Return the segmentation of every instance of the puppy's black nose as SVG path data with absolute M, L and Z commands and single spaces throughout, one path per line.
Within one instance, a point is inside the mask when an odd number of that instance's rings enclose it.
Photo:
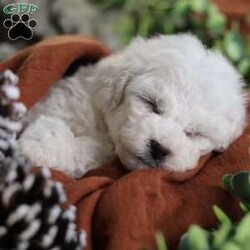
M 171 151 L 168 149 L 164 147 L 158 142 L 155 140 L 150 140 L 150 145 L 149 143 L 150 150 L 150 154 L 153 160 L 162 161 L 166 156 L 171 154 Z

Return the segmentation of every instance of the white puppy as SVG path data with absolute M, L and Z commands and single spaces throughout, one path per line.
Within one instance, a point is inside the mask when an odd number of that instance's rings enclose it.
M 147 40 L 138 37 L 122 52 L 103 59 L 95 65 L 87 67 L 81 67 L 73 77 L 63 79 L 51 88 L 46 98 L 37 104 L 29 111 L 25 120 L 27 126 L 19 141 L 24 154 L 28 155 L 35 165 L 54 167 L 58 168 L 75 177 L 80 177 L 89 170 L 97 167 L 111 160 L 117 155 L 123 164 L 129 169 L 134 169 L 158 167 L 175 171 L 184 171 L 195 166 L 201 155 L 211 152 L 224 150 L 238 137 L 242 134 L 246 122 L 245 97 L 242 90 L 243 82 L 240 76 L 224 57 L 205 48 L 194 36 L 187 34 L 160 36 Z

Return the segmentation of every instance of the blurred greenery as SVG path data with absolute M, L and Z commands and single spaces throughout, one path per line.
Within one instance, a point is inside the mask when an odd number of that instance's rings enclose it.
M 239 222 L 233 223 L 229 217 L 218 207 L 214 206 L 213 210 L 219 222 L 219 226 L 216 230 L 208 231 L 196 225 L 192 225 L 188 230 L 182 237 L 179 245 L 178 250 L 250 250 L 250 172 L 240 172 L 232 175 L 225 175 L 223 178 L 223 183 L 226 190 L 237 196 L 241 201 L 240 205 L 245 214 Z M 158 250 L 167 250 L 166 243 L 162 234 L 158 232 L 156 239 Z
M 156 234 L 156 245 L 158 250 L 167 250 L 167 246 L 163 233 L 159 232 Z
M 239 26 L 237 22 L 232 23 L 231 27 L 227 27 L 227 18 L 218 8 L 215 4 L 208 0 L 90 0 L 98 5 L 104 11 L 120 10 L 122 14 L 119 22 L 114 24 L 123 37 L 125 43 L 129 42 L 133 37 L 139 35 L 145 37 L 149 37 L 156 34 L 165 34 L 183 32 L 191 32 L 195 34 L 209 47 L 224 54 L 235 66 L 247 81 L 250 88 L 250 38 L 242 36 L 239 30 Z M 247 20 L 250 24 L 250 16 Z

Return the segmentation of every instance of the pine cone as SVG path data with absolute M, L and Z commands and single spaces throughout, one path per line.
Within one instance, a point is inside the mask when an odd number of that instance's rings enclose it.
M 9 249 L 26 249 L 31 250 L 54 249 L 82 249 L 84 242 L 84 233 L 77 234 L 75 220 L 75 208 L 72 206 L 66 209 L 62 209 L 62 205 L 66 202 L 66 198 L 61 184 L 54 182 L 50 180 L 50 173 L 47 169 L 43 169 L 40 175 L 31 174 L 26 160 L 20 158 L 18 164 L 12 167 L 6 176 L 5 181 L 0 189 L 0 206 L 1 210 L 0 215 L 0 248 Z
M 65 209 L 61 208 L 67 199 L 60 183 L 53 182 L 50 178 L 50 173 L 48 169 L 43 168 L 40 174 L 35 174 L 31 173 L 31 166 L 29 161 L 24 156 L 20 155 L 16 142 L 16 135 L 20 131 L 22 126 L 18 121 L 25 110 L 22 104 L 12 102 L 19 98 L 18 79 L 11 71 L 5 71 L 0 77 L 0 169 L 2 173 L 5 172 L 2 183 L 0 186 L 0 249 L 40 250 L 44 249 L 57 250 L 64 249 L 77 250 L 81 250 L 85 243 L 85 236 L 83 232 L 77 232 L 75 222 L 75 207 L 71 206 Z
M 16 103 L 12 102 L 19 98 L 18 77 L 11 72 L 12 71 L 7 70 L 2 74 L 0 74 L 0 181 L 4 178 L 4 174 L 9 167 L 12 160 L 17 157 L 18 151 L 16 148 L 16 135 L 21 129 L 21 123 L 17 121 L 25 113 L 26 109 L 24 105 L 20 103 Z

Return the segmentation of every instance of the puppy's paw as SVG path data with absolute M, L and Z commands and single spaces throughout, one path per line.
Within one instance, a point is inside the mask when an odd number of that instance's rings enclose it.
M 62 121 L 58 119 L 49 117 L 42 116 L 37 120 L 26 128 L 18 141 L 21 151 L 23 154 L 28 156 L 31 161 L 33 165 L 39 166 L 54 167 L 66 172 L 66 173 L 71 174 L 71 169 L 74 163 L 73 158 L 74 136 L 69 127 Z
M 28 157 L 34 166 L 55 167 L 61 167 L 61 163 L 60 158 L 56 149 L 50 141 L 45 142 L 44 140 L 41 140 L 33 138 L 21 138 L 18 142 L 19 145 L 22 153 Z
M 73 177 L 78 178 L 84 175 L 89 170 L 98 167 L 108 160 L 112 159 L 113 155 L 112 145 L 107 145 L 103 147 L 104 143 L 93 138 L 89 137 L 75 137 L 75 136 L 67 125 L 61 120 L 57 118 L 43 116 L 27 127 L 21 136 L 18 142 L 23 154 L 28 156 L 34 166 L 39 166 L 52 167 L 60 170 L 68 174 Z
M 75 138 L 73 154 L 72 154 L 74 162 L 74 170 L 72 173 L 73 177 L 78 178 L 82 176 L 88 171 L 95 168 L 99 167 L 106 162 L 111 161 L 112 161 L 114 157 L 114 153 L 113 145 L 108 143 L 108 142 L 105 143 L 94 138 L 86 136 L 81 136 L 83 137 L 79 137 Z

